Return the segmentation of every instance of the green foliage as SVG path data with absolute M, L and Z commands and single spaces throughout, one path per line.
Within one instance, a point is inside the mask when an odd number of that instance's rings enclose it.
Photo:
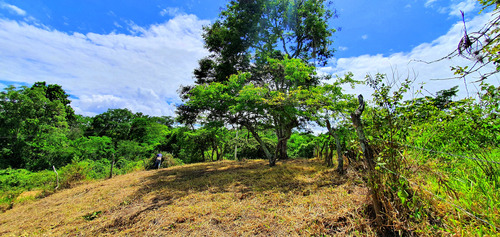
M 408 130 L 414 125 L 405 114 L 403 98 L 413 81 L 408 78 L 401 82 L 398 78 L 387 79 L 385 74 L 377 74 L 374 76 L 367 75 L 366 80 L 367 84 L 374 89 L 373 100 L 375 107 L 371 108 L 367 108 L 366 125 L 367 136 L 370 144 L 370 148 L 374 153 L 376 166 L 374 177 L 368 177 L 375 182 L 370 183 L 372 189 L 377 190 L 377 194 L 382 205 L 385 209 L 385 214 L 383 218 L 386 224 L 405 223 L 406 226 L 414 221 L 411 217 L 413 213 L 424 208 L 419 196 L 415 195 L 407 179 L 405 179 L 408 162 L 407 158 L 401 151 L 405 149 L 400 145 L 405 143 L 409 132 Z
M 72 163 L 65 166 L 60 169 L 59 173 L 61 178 L 60 177 L 61 186 L 64 187 L 71 187 L 72 184 L 86 179 L 91 177 L 89 175 L 95 163 L 89 160 L 79 161 L 74 160 Z
M 55 175 L 54 173 L 49 171 L 31 172 L 27 170 L 23 169 L 5 169 L 0 171 L 0 212 L 1 212 L 12 207 L 12 204 L 16 199 L 22 192 L 37 189 L 49 189 L 54 187 Z
M 263 149 L 260 143 L 253 137 L 249 133 L 246 129 L 243 129 L 239 132 L 242 134 L 239 140 L 238 145 L 237 156 L 239 160 L 244 159 L 260 159 L 264 158 L 263 153 Z M 276 138 L 273 133 L 269 132 L 261 132 L 261 138 L 266 147 L 270 149 L 275 149 L 277 142 Z M 233 155 L 234 158 L 234 154 Z
M 196 86 L 191 89 L 184 106 L 188 108 L 196 108 L 200 110 L 224 111 L 224 113 L 219 113 L 203 117 L 209 124 L 222 119 L 237 124 L 244 126 L 255 136 L 261 147 L 265 147 L 264 152 L 272 165 L 275 158 L 286 159 L 287 142 L 291 135 L 292 129 L 305 122 L 307 105 L 315 95 L 314 90 L 309 90 L 310 86 L 318 82 L 314 75 L 314 68 L 306 65 L 300 60 L 286 57 L 282 60 L 268 58 L 269 68 L 267 72 L 269 76 L 264 77 L 258 82 L 254 82 L 250 73 L 241 73 L 231 76 L 227 82 L 216 82 Z M 268 152 L 266 152 L 267 148 L 255 129 L 260 127 L 271 128 L 276 132 L 278 140 L 274 156 Z M 181 113 L 180 117 L 185 123 L 187 119 Z
M 105 158 L 111 158 L 111 155 L 114 150 L 112 143 L 112 138 L 105 136 L 100 137 L 98 136 L 90 136 L 88 137 L 82 137 L 74 141 L 73 145 L 75 148 L 75 157 L 83 159 L 97 160 Z
M 96 211 L 89 213 L 83 216 L 84 219 L 88 221 L 94 220 L 95 219 L 101 215 L 102 213 L 102 211 Z
M 132 161 L 146 158 L 153 150 L 153 146 L 149 146 L 145 143 L 140 143 L 133 141 L 127 140 L 123 140 L 118 142 L 115 154 L 122 159 L 130 160 Z
M 62 86 L 56 84 L 52 84 L 46 85 L 46 82 L 36 82 L 32 87 L 31 89 L 40 88 L 44 93 L 46 98 L 53 102 L 56 101 L 60 101 L 60 102 L 64 108 L 66 114 L 66 118 L 68 122 L 68 123 L 72 123 L 76 120 L 76 116 L 73 109 L 70 105 L 71 101 L 69 100 L 69 96 L 62 88 Z
M 431 191 L 431 198 L 438 196 L 444 205 L 451 203 L 463 209 L 457 209 L 462 215 L 464 210 L 497 226 L 499 207 L 494 200 L 498 200 L 499 166 L 495 162 L 499 161 L 496 156 L 499 144 L 498 135 L 499 88 L 482 82 L 478 100 L 470 99 L 452 100 L 458 91 L 456 87 L 440 91 L 434 96 L 422 97 L 407 101 L 402 101 L 411 81 L 407 79 L 403 82 L 386 80 L 385 74 L 367 78 L 370 85 L 375 89 L 374 98 L 375 107 L 368 107 L 364 123 L 367 129 L 370 143 L 375 152 L 378 165 L 377 170 L 378 185 L 386 213 L 393 213 L 385 219 L 391 223 L 400 222 L 409 223 L 432 219 L 437 210 L 423 198 Z M 457 215 L 451 216 L 440 216 L 454 228 L 474 228 L 485 223 L 477 223 Z M 418 193 L 419 185 L 427 192 Z
M 166 168 L 174 166 L 179 166 L 184 164 L 184 161 L 178 158 L 176 158 L 171 154 L 167 152 L 163 151 L 160 152 L 162 155 L 162 159 L 161 168 Z M 150 169 L 156 169 L 158 168 L 153 166 L 156 160 L 156 155 L 153 155 L 152 158 L 149 158 L 147 168 Z
M 130 130 L 132 126 L 132 122 L 134 118 L 134 114 L 130 110 L 126 109 L 108 109 L 108 111 L 98 115 L 93 118 L 91 126 L 92 126 L 92 131 L 95 136 L 105 136 L 110 137 L 116 140 L 124 140 L 128 138 Z
M 214 82 L 224 82 L 232 75 L 241 72 L 248 72 L 261 67 L 262 62 L 266 62 L 268 57 L 279 58 L 286 56 L 290 58 L 298 58 L 308 62 L 313 59 L 322 65 L 331 57 L 334 51 L 331 47 L 332 42 L 331 37 L 336 30 L 328 26 L 330 17 L 334 16 L 332 12 L 326 9 L 326 1 L 308 0 L 299 2 L 286 0 L 272 1 L 257 0 L 253 1 L 230 1 L 225 9 L 220 13 L 219 18 L 210 26 L 204 27 L 204 34 L 205 46 L 211 54 L 199 62 L 199 68 L 193 71 L 199 85 Z M 190 91 L 190 87 L 186 87 L 184 92 Z
M 291 158 L 312 158 L 314 155 L 315 141 L 315 137 L 313 134 L 305 133 L 293 133 L 289 141 L 288 148 L 289 153 Z
M 0 144 L 2 148 L 0 151 L 0 168 L 5 168 L 10 167 L 14 168 L 43 169 L 48 168 L 52 165 L 58 165 L 67 162 L 70 158 L 61 148 L 67 148 L 69 140 L 66 136 L 68 129 L 67 111 L 69 111 L 67 97 L 59 86 L 48 85 L 55 90 L 50 90 L 43 86 L 36 86 L 36 84 L 31 88 L 26 87 L 16 88 L 12 86 L 7 88 L 0 93 Z M 55 93 L 62 98 L 47 93 L 47 91 Z
M 55 175 L 53 172 L 49 171 L 31 172 L 27 170 L 23 169 L 5 169 L 0 171 L 0 187 L 3 192 L 10 189 L 22 189 L 29 190 L 40 187 L 49 186 L 52 184 L 55 179 Z
M 299 2 L 286 0 L 272 1 L 255 0 L 257 1 L 231 1 L 213 25 L 204 28 L 205 45 L 211 54 L 199 62 L 200 67 L 194 71 L 197 86 L 184 87 L 181 91 L 181 96 L 186 104 L 178 107 L 180 121 L 189 124 L 196 123 L 197 119 L 202 119 L 207 123 L 215 122 L 244 126 L 248 129 L 260 144 L 271 165 L 274 165 L 276 159 L 287 159 L 287 142 L 291 135 L 292 129 L 302 124 L 306 119 L 301 113 L 304 109 L 302 101 L 310 98 L 309 87 L 319 84 L 319 77 L 315 76 L 311 61 L 324 65 L 333 53 L 331 36 L 336 31 L 328 26 L 328 20 L 334 15 L 325 7 L 325 1 L 308 0 Z M 257 131 L 262 128 L 275 130 L 278 141 L 274 155 L 270 153 Z
M 170 136 L 167 142 L 166 146 L 162 146 L 162 150 L 173 153 L 174 157 L 179 157 L 186 163 L 201 162 L 205 161 L 204 155 L 209 146 L 207 139 L 207 135 L 206 130 L 197 130 L 191 131 L 186 128 L 180 128 L 173 131 Z

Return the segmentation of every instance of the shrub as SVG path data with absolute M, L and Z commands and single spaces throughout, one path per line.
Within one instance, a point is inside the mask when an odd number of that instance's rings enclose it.
M 79 161 L 73 160 L 73 162 L 72 163 L 61 168 L 59 174 L 60 174 L 61 186 L 66 188 L 67 187 L 71 187 L 73 183 L 83 180 L 87 179 L 89 172 L 90 174 L 91 166 L 91 162 L 87 161 Z

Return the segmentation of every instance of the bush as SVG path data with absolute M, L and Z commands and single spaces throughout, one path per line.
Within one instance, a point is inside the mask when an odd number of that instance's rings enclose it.
M 123 174 L 130 173 L 136 171 L 143 170 L 148 167 L 147 166 L 147 161 L 150 159 L 146 160 L 142 159 L 142 160 L 133 161 L 125 159 L 120 159 L 115 163 L 114 174 Z
M 4 191 L 16 189 L 30 190 L 39 187 L 44 187 L 49 186 L 54 184 L 55 179 L 55 175 L 53 172 L 49 171 L 31 172 L 27 170 L 23 169 L 7 169 L 3 170 L 0 170 L 0 189 L 2 192 Z
M 162 167 L 169 167 L 182 165 L 184 164 L 182 160 L 178 158 L 174 158 L 172 154 L 168 153 L 166 153 L 166 155 L 164 157 L 164 161 L 162 163 Z
M 71 187 L 73 183 L 87 179 L 91 169 L 92 162 L 86 161 L 75 161 L 75 159 L 72 163 L 61 168 L 59 173 L 60 177 L 61 187 L 68 188 L 66 187 Z
M 55 185 L 56 181 L 55 174 L 52 172 L 47 170 L 38 172 L 31 172 L 27 170 L 23 169 L 5 169 L 0 171 L 0 212 L 10 209 L 18 196 L 25 191 L 36 189 L 52 189 Z

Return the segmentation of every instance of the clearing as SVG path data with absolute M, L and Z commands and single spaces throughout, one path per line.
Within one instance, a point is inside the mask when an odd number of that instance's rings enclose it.
M 238 236 L 242 235 L 275 236 L 350 235 L 371 236 L 375 234 L 367 218 L 367 212 L 369 204 L 368 191 L 357 172 L 348 169 L 346 175 L 340 176 L 332 169 L 327 168 L 317 159 L 298 159 L 278 163 L 276 167 L 269 167 L 265 160 L 226 161 L 194 164 L 149 171 L 143 171 L 115 177 L 111 179 L 86 183 L 73 188 L 59 191 L 47 197 L 16 206 L 0 215 L 0 235 L 5 236 L 35 235 L 62 236 L 188 236 Z

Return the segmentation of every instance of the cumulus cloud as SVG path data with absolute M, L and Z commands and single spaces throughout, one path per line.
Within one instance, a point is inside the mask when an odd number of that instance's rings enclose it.
M 173 115 L 175 104 L 181 102 L 176 92 L 180 85 L 193 84 L 192 71 L 197 65 L 197 61 L 207 54 L 201 36 L 201 27 L 210 23 L 193 15 L 179 15 L 166 22 L 148 27 L 142 27 L 132 24 L 135 34 L 129 35 L 112 33 L 107 35 L 92 33 L 85 34 L 76 33 L 70 34 L 45 27 L 40 27 L 24 22 L 0 19 L 0 80 L 14 83 L 21 82 L 31 84 L 37 81 L 45 81 L 62 85 L 64 89 L 74 97 L 72 105 L 79 114 L 92 115 L 105 111 L 109 108 L 128 108 L 135 112 L 141 112 L 152 115 Z
M 364 34 L 366 35 L 362 35 L 361 38 L 364 40 L 368 39 L 368 35 Z
M 463 80 L 454 79 L 450 80 L 432 80 L 455 77 L 449 67 L 459 65 L 464 66 L 472 63 L 462 58 L 454 58 L 433 63 L 428 64 L 420 61 L 433 61 L 447 55 L 455 49 L 462 35 L 463 22 L 456 22 L 446 34 L 430 42 L 421 44 L 414 48 L 409 52 L 400 52 L 385 56 L 381 54 L 375 55 L 363 55 L 356 57 L 334 59 L 331 63 L 331 67 L 322 68 L 320 72 L 335 74 L 341 76 L 348 72 L 353 72 L 357 80 L 363 80 L 367 74 L 373 75 L 377 73 L 387 74 L 389 78 L 395 77 L 403 79 L 408 75 L 415 80 L 414 84 L 415 90 L 419 88 L 421 83 L 425 83 L 424 88 L 432 93 L 458 85 L 460 88 L 459 96 L 464 97 L 468 96 L 467 89 L 470 93 L 469 96 L 473 96 L 476 89 L 476 85 L 469 82 L 475 81 L 480 78 L 480 75 L 469 77 L 466 85 Z M 481 14 L 466 24 L 471 32 L 480 28 L 487 22 L 491 15 L 487 14 Z M 346 88 L 348 93 L 362 94 L 366 96 L 372 95 L 373 91 L 367 87 L 361 86 L 353 90 Z M 490 82 L 498 84 L 498 79 L 493 78 Z
M 26 15 L 26 11 L 14 5 L 9 4 L 0 2 L 0 8 L 5 9 L 14 14 L 21 15 L 19 16 L 24 16 Z

